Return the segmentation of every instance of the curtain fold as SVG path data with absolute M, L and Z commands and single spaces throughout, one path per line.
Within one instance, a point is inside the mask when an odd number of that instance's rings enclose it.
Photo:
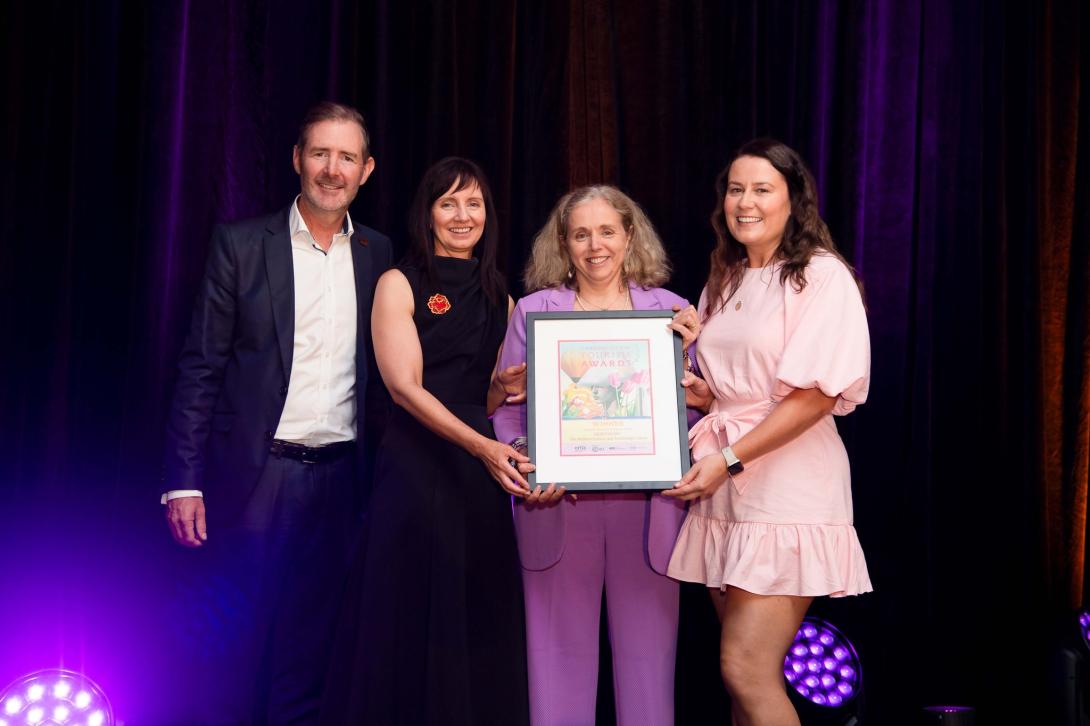
M 1057 3 L 1041 6 L 1040 31 L 1043 49 L 1038 75 L 1037 131 L 1040 159 L 1036 176 L 1038 219 L 1042 221 L 1037 249 L 1040 338 L 1037 350 L 1039 371 L 1039 475 L 1043 495 L 1050 594 L 1070 609 L 1083 604 L 1087 484 L 1087 398 L 1085 317 L 1076 308 L 1086 296 L 1085 265 L 1078 271 L 1071 265 L 1080 255 L 1074 233 L 1079 148 L 1080 66 L 1080 27 Z

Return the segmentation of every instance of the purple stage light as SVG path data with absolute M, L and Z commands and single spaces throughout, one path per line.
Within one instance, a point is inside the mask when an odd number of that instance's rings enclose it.
M 1085 609 L 1080 611 L 1078 616 L 1079 628 L 1083 643 L 1090 650 L 1090 611 Z
M 937 705 L 923 708 L 924 720 L 920 723 L 933 724 L 940 726 L 973 726 L 976 721 L 976 710 L 972 707 L 953 705 Z
M 965 706 L 949 705 L 938 705 L 936 706 L 929 706 L 924 708 L 924 711 L 930 713 L 939 713 L 946 714 L 975 712 L 974 708 Z
M 834 626 L 817 618 L 807 617 L 803 621 L 784 661 L 784 675 L 786 680 L 797 693 L 809 701 L 819 706 L 835 708 L 845 705 L 854 699 L 861 687 L 861 665 L 855 650 L 848 639 Z
M 115 722 L 110 704 L 101 688 L 91 679 L 75 672 L 62 669 L 48 669 L 29 674 L 12 683 L 0 693 L 0 726 L 114 726 Z

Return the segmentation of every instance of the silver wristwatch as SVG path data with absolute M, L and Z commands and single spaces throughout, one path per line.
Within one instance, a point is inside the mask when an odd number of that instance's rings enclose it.
M 722 455 L 726 461 L 728 473 L 732 476 L 736 476 L 744 471 L 744 466 L 740 459 L 735 454 L 729 445 L 721 450 Z

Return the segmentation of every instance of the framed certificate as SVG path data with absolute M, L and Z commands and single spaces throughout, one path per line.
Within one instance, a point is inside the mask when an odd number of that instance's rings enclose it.
M 684 390 L 680 385 L 683 368 L 681 337 L 666 327 L 673 315 L 671 311 L 647 310 L 643 311 L 560 312 L 532 312 L 527 314 L 527 419 L 529 455 L 537 469 L 528 476 L 531 487 L 553 483 L 564 486 L 570 491 L 654 490 L 670 488 L 688 471 L 690 462 Z

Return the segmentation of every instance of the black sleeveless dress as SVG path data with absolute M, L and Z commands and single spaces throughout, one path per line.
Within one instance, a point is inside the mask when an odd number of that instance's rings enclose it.
M 350 578 L 327 693 L 323 724 L 520 724 L 529 723 L 523 602 L 510 499 L 477 458 L 428 430 L 400 407 L 395 406 L 380 447 L 364 538 Z M 434 284 L 426 285 L 420 270 L 401 266 L 414 292 L 414 318 L 423 353 L 423 386 L 464 422 L 490 439 L 494 434 L 486 412 L 487 389 L 506 326 L 506 308 L 491 305 L 480 287 L 478 261 L 436 257 Z

